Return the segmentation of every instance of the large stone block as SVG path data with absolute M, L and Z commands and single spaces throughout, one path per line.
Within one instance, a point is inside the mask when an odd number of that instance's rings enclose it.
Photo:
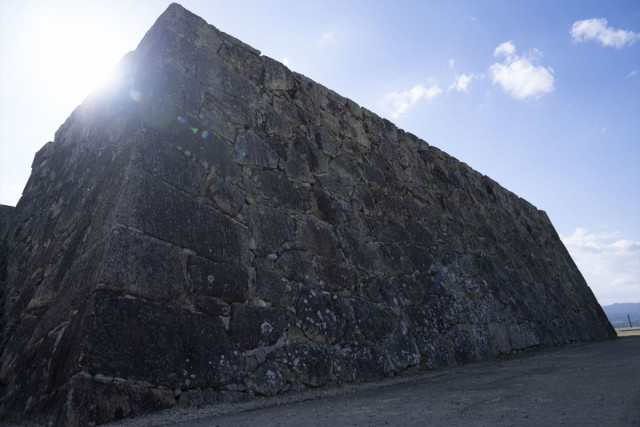
M 337 376 L 336 372 L 340 365 L 336 361 L 335 353 L 325 344 L 310 343 L 306 344 L 295 343 L 273 353 L 273 358 L 278 364 L 285 377 L 291 382 L 299 382 L 307 386 L 314 387 L 320 387 L 337 380 Z
M 249 298 L 249 275 L 246 268 L 237 265 L 220 263 L 214 262 L 206 258 L 190 255 L 188 262 L 188 272 L 193 292 L 197 294 L 217 297 L 228 302 L 243 302 Z
M 169 184 L 157 179 L 143 171 L 133 168 L 129 170 L 127 186 L 116 214 L 117 222 L 136 229 L 148 235 L 186 249 L 194 250 L 198 255 L 217 261 L 243 265 L 247 263 L 249 258 L 248 231 L 245 226 L 223 214 L 199 198 L 180 192 Z
M 124 227 L 116 226 L 111 233 L 104 260 L 104 268 L 100 270 L 95 279 L 102 286 L 120 292 L 138 296 L 149 300 L 167 302 L 175 301 L 181 293 L 188 289 L 187 278 L 184 273 L 184 263 L 186 259 L 186 255 L 181 248 Z
M 259 299 L 266 301 L 275 306 L 286 306 L 291 307 L 295 305 L 299 295 L 299 284 L 286 279 L 276 272 L 271 270 L 258 269 L 256 273 L 255 292 L 255 296 Z
M 176 406 L 176 399 L 172 390 L 143 386 L 100 377 L 96 379 L 90 375 L 85 373 L 74 376 L 64 388 L 59 392 L 60 396 L 56 406 L 52 404 L 47 418 L 52 422 L 72 426 L 98 425 L 123 419 L 134 415 L 167 409 Z
M 83 313 L 79 313 L 77 320 L 81 325 L 72 327 L 68 338 L 63 336 L 61 346 L 68 346 L 72 354 L 77 355 L 66 361 L 66 372 L 85 372 L 110 378 L 118 377 L 156 386 L 182 389 L 216 387 L 237 381 L 245 367 L 244 361 L 228 336 L 222 320 L 176 307 L 146 301 L 129 295 L 119 296 L 104 292 L 96 292 L 88 303 Z
M 318 292 L 308 289 L 302 288 L 298 301 L 296 305 L 296 317 L 297 321 L 306 336 L 313 341 L 330 345 L 337 343 L 342 338 L 349 323 L 353 318 L 353 312 L 348 302 L 343 297 L 327 292 Z
M 270 346 L 275 344 L 284 334 L 287 329 L 293 322 L 293 316 L 286 308 L 280 307 L 254 307 L 243 304 L 233 304 L 230 325 L 230 334 L 240 350 L 248 350 L 263 346 Z
M 293 238 L 295 230 L 295 224 L 292 218 L 285 212 L 279 209 L 261 206 L 246 206 L 243 210 L 243 216 L 247 223 L 251 237 L 255 240 L 255 250 L 256 254 L 263 257 L 273 253 L 281 252 L 283 244 L 287 242 Z

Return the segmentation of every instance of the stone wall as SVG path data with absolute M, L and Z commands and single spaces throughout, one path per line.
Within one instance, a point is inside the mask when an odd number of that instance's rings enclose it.
M 6 285 L 6 273 L 8 261 L 8 254 L 9 250 L 7 241 L 5 237 L 5 231 L 9 226 L 9 224 L 13 217 L 14 207 L 10 206 L 0 205 L 0 320 L 2 317 L 4 306 L 4 292 Z M 2 339 L 2 329 L 0 326 L 0 343 Z
M 452 157 L 341 96 L 274 61 L 174 4 L 156 21 L 136 50 L 121 61 L 119 87 L 88 97 L 35 157 L 32 174 L 6 233 L 9 250 L 4 308 L 0 380 L 5 386 L 2 411 L 68 425 L 99 423 L 168 407 L 237 401 L 339 383 L 380 379 L 413 367 L 430 369 L 497 357 L 516 351 L 612 337 L 615 333 L 556 233 L 546 214 Z

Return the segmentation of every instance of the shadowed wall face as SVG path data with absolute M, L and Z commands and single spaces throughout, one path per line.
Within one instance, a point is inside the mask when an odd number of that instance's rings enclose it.
M 363 108 L 263 55 L 175 4 L 162 15 L 134 51 L 122 59 L 119 87 L 90 96 L 36 155 L 31 177 L 18 207 L 9 213 L 4 239 L 6 265 L 0 379 L 5 386 L 2 410 L 71 425 L 103 422 L 172 406 L 238 401 L 338 382 L 380 379 L 412 367 L 431 368 L 466 363 L 525 349 L 614 336 L 614 332 L 545 214 L 457 160 Z

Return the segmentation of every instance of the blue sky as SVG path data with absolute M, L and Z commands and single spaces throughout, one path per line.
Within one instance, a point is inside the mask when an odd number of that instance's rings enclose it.
M 628 1 L 425 1 L 189 1 L 180 3 L 213 25 L 382 116 L 487 175 L 547 213 L 601 304 L 640 301 L 640 0 Z M 170 1 L 67 1 L 3 0 L 0 4 L 0 203 L 15 205 L 30 173 L 32 157 L 92 89 L 98 86 L 121 57 L 133 49 Z

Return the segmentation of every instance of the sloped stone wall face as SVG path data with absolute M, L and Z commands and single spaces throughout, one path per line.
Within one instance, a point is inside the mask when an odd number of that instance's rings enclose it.
M 35 157 L 32 176 L 5 235 L 8 245 L 0 379 L 5 386 L 2 410 L 68 425 L 99 423 L 167 407 L 235 401 L 339 383 L 380 379 L 414 367 L 429 369 L 498 357 L 515 351 L 611 337 L 614 332 L 545 213 L 435 147 L 223 33 L 177 5 L 171 5 L 122 64 L 120 87 L 88 98 Z

